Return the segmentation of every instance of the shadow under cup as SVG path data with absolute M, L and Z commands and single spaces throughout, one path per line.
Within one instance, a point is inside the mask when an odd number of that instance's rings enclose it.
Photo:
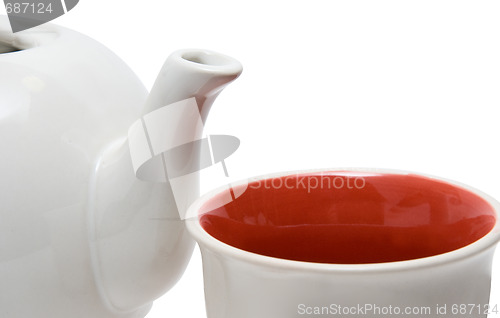
M 251 182 L 247 185 L 240 185 L 243 194 L 231 202 L 221 206 L 217 204 L 227 193 L 221 192 L 207 200 L 201 210 L 206 210 L 207 206 L 217 207 L 199 216 L 199 223 L 210 236 L 235 248 L 260 255 L 283 259 L 317 263 L 340 264 L 363 264 L 392 262 L 424 258 L 456 250 L 471 244 L 483 237 L 494 228 L 496 220 L 495 208 L 479 195 L 462 187 L 432 178 L 410 174 L 387 174 L 340 171 L 290 175 Z

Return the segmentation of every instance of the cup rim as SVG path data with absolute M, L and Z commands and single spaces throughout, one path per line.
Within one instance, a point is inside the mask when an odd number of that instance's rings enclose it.
M 205 231 L 200 224 L 198 211 L 207 202 L 222 192 L 228 189 L 227 185 L 216 188 L 201 196 L 189 207 L 187 215 L 192 216 L 185 220 L 187 229 L 200 246 L 223 255 L 245 262 L 268 267 L 293 270 L 335 272 L 379 272 L 405 270 L 440 265 L 474 256 L 494 246 L 500 239 L 500 202 L 489 195 L 475 188 L 456 181 L 427 174 L 395 169 L 361 168 L 329 168 L 327 169 L 312 169 L 287 171 L 265 174 L 237 181 L 229 185 L 233 187 L 257 181 L 294 175 L 320 173 L 343 172 L 375 173 L 384 175 L 411 175 L 428 178 L 435 181 L 444 182 L 453 186 L 458 187 L 477 195 L 490 204 L 495 214 L 495 225 L 488 233 L 476 241 L 467 245 L 451 251 L 431 256 L 406 260 L 377 263 L 349 264 L 319 263 L 278 258 L 259 254 L 234 247 L 215 238 Z

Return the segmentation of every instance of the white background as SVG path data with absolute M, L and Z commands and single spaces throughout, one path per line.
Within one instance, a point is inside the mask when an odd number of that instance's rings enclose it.
M 373 167 L 412 170 L 461 181 L 500 198 L 500 129 L 498 111 L 500 100 L 500 1 L 383 1 L 296 1 L 144 0 L 139 1 L 109 0 L 80 0 L 78 6 L 55 22 L 86 34 L 105 44 L 127 62 L 149 88 L 168 53 L 184 47 L 208 48 L 233 56 L 243 62 L 244 74 L 222 94 L 212 109 L 206 128 L 206 133 L 235 135 L 241 140 L 241 148 L 226 162 L 232 177 L 247 177 L 275 171 L 327 167 Z M 169 293 L 157 301 L 147 318 L 184 317 L 205 317 L 200 255 L 197 249 L 182 279 Z M 206 172 L 202 190 L 206 191 L 224 183 L 221 166 L 216 174 Z M 500 305 L 500 271 L 495 269 L 491 302 Z M 500 266 L 500 252 L 493 267 Z

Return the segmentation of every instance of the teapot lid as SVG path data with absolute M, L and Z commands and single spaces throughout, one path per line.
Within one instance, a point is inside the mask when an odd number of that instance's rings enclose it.
M 21 32 L 12 33 L 8 18 L 5 16 L 0 16 L 0 54 L 18 51 L 36 47 L 44 45 L 57 38 L 62 31 L 63 33 L 64 28 L 57 27 L 51 24 L 45 24 L 41 26 Z

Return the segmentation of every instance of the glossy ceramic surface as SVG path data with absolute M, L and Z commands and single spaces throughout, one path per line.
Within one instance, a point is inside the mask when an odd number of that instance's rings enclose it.
M 369 304 L 385 307 L 431 307 L 435 309 L 437 305 L 470 304 L 487 305 L 489 300 L 491 265 L 494 248 L 500 237 L 498 221 L 499 203 L 485 194 L 464 185 L 431 177 L 396 171 L 317 171 L 281 174 L 246 180 L 232 188 L 246 187 L 246 191 L 237 199 L 223 206 L 217 203 L 228 189 L 217 190 L 201 198 L 192 208 L 192 213 L 202 213 L 187 223 L 188 228 L 199 244 L 203 257 L 207 310 L 209 318 L 240 317 L 272 317 L 277 318 L 304 317 L 305 311 L 337 305 L 348 307 Z M 373 311 L 358 316 L 374 317 Z M 483 313 L 476 312 L 472 317 L 486 317 Z M 449 311 L 444 317 L 457 317 Z
M 201 50 L 177 51 L 166 61 L 150 95 L 132 71 L 114 54 L 97 42 L 74 31 L 48 24 L 12 35 L 6 16 L 0 19 L 0 161 L 0 318 L 48 318 L 91 317 L 95 318 L 144 317 L 154 300 L 171 288 L 182 274 L 189 260 L 194 244 L 187 232 L 177 209 L 170 184 L 138 179 L 134 172 L 127 136 L 130 126 L 154 110 L 184 99 L 195 98 L 203 120 L 213 101 L 225 85 L 239 75 L 241 65 L 217 53 Z M 166 118 L 163 125 L 174 131 L 182 130 L 195 139 L 201 138 L 201 130 L 195 130 L 189 118 Z M 197 196 L 198 186 L 195 178 L 188 191 Z M 174 144 L 176 135 L 168 136 Z M 164 175 L 165 171 L 148 171 Z

